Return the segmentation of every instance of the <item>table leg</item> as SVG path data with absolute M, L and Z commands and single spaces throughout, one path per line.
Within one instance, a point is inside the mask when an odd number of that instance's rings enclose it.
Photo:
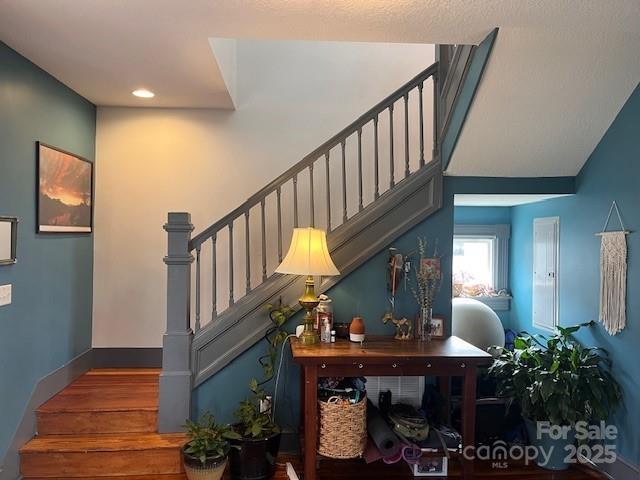
M 462 415 L 462 432 L 464 478 L 472 478 L 473 472 L 473 460 L 465 457 L 473 452 L 466 448 L 475 445 L 475 429 L 476 397 L 477 373 L 475 367 L 470 367 L 466 369 L 464 377 Z
M 305 383 L 304 392 L 304 476 L 305 480 L 316 480 L 316 463 L 318 418 L 317 397 L 317 382 L 318 378 L 316 366 L 304 366 L 304 379 Z

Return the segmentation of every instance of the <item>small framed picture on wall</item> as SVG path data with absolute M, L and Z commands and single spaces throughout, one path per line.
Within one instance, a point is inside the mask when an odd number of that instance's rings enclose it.
M 37 146 L 37 233 L 91 233 L 93 225 L 93 192 L 94 188 L 93 171 L 93 163 L 79 156 L 45 144 L 38 141 Z
M 16 264 L 17 258 L 17 233 L 18 221 L 17 217 L 4 216 L 0 216 L 0 266 Z

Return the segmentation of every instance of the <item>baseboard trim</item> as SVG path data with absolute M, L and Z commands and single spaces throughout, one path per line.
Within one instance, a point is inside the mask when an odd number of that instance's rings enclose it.
M 36 383 L 14 436 L 0 467 L 0 480 L 15 480 L 20 478 L 20 468 L 19 449 L 26 443 L 33 438 L 36 433 L 36 418 L 35 413 L 36 409 L 84 373 L 92 368 L 93 359 L 92 350 L 89 349 L 51 373 L 43 377 Z
M 604 474 L 611 480 L 637 480 L 640 476 L 640 466 L 633 465 L 633 464 L 617 454 L 616 460 L 614 463 L 606 464 L 605 463 L 595 464 L 580 454 L 580 460 L 591 465 L 595 469 Z
M 93 368 L 161 368 L 162 364 L 162 348 L 93 348 Z

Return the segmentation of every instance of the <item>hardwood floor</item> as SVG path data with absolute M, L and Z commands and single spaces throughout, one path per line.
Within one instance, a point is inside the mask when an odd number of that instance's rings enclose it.
M 158 370 L 103 369 L 90 371 L 39 408 L 37 414 L 39 435 L 21 449 L 22 474 L 25 480 L 186 480 L 183 471 L 180 449 L 186 438 L 181 434 L 155 434 L 158 405 Z M 359 461 L 321 460 L 318 476 L 320 480 L 366 479 L 371 480 L 401 480 L 414 478 L 406 464 L 386 465 L 379 462 L 369 465 Z M 489 463 L 476 463 L 474 479 L 523 480 L 580 480 L 605 478 L 586 467 L 575 467 L 565 472 L 550 472 L 534 467 L 516 466 L 506 469 L 493 469 Z M 282 455 L 274 480 L 288 480 L 284 464 L 291 461 L 302 480 L 302 462 L 298 457 Z M 462 478 L 456 462 L 451 462 L 449 478 Z M 225 479 L 229 479 L 228 470 Z
M 326 460 L 321 462 L 318 476 L 320 480 L 345 480 L 352 479 L 375 480 L 408 480 L 422 477 L 414 477 L 410 474 L 407 466 L 403 464 L 389 466 L 379 463 L 365 465 L 357 461 L 340 461 Z M 478 462 L 476 466 L 476 471 L 472 479 L 483 480 L 588 480 L 605 479 L 605 477 L 586 467 L 576 467 L 564 472 L 549 472 L 535 467 L 513 466 L 507 469 L 493 469 L 489 463 Z M 152 475 L 108 477 L 100 476 L 83 478 L 83 480 L 188 480 L 184 474 L 175 475 Z M 282 462 L 290 461 L 295 467 L 301 480 L 302 464 L 296 457 L 284 456 L 278 460 Z M 278 468 L 273 480 L 289 480 L 283 463 Z M 455 467 L 448 477 L 424 477 L 434 479 L 463 479 Z M 67 477 L 56 478 L 48 477 L 47 480 L 62 480 Z M 231 480 L 227 470 L 224 480 Z M 37 478 L 33 477 L 32 480 L 44 480 L 44 478 Z
M 318 480 L 344 480 L 357 478 L 371 480 L 408 480 L 414 478 L 407 465 L 403 462 L 393 465 L 388 465 L 378 462 L 368 465 L 356 460 L 351 461 L 337 460 L 322 460 L 320 464 Z M 512 466 L 506 469 L 492 469 L 490 463 L 482 462 L 476 462 L 472 479 L 487 480 L 491 479 L 508 480 L 584 480 L 605 479 L 605 477 L 589 468 L 582 466 L 578 466 L 564 472 L 554 472 L 546 471 L 534 466 Z M 453 461 L 449 471 L 449 477 L 414 477 L 419 478 L 434 479 L 438 478 L 457 479 L 463 478 L 457 465 Z M 302 464 L 297 458 L 293 457 L 288 459 L 282 457 L 282 461 L 291 461 L 300 477 L 302 470 Z M 284 480 L 288 479 L 284 466 L 280 466 L 273 480 Z

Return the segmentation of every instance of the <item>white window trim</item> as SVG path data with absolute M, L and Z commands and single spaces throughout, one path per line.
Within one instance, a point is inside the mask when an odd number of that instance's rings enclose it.
M 509 290 L 509 248 L 510 232 L 511 228 L 509 224 L 477 225 L 456 224 L 454 227 L 454 237 L 483 238 L 490 237 L 494 239 L 493 272 L 493 282 L 496 290 L 504 289 Z M 509 296 L 489 296 L 471 297 L 484 303 L 496 311 L 505 311 L 510 309 L 510 302 L 513 297 Z

